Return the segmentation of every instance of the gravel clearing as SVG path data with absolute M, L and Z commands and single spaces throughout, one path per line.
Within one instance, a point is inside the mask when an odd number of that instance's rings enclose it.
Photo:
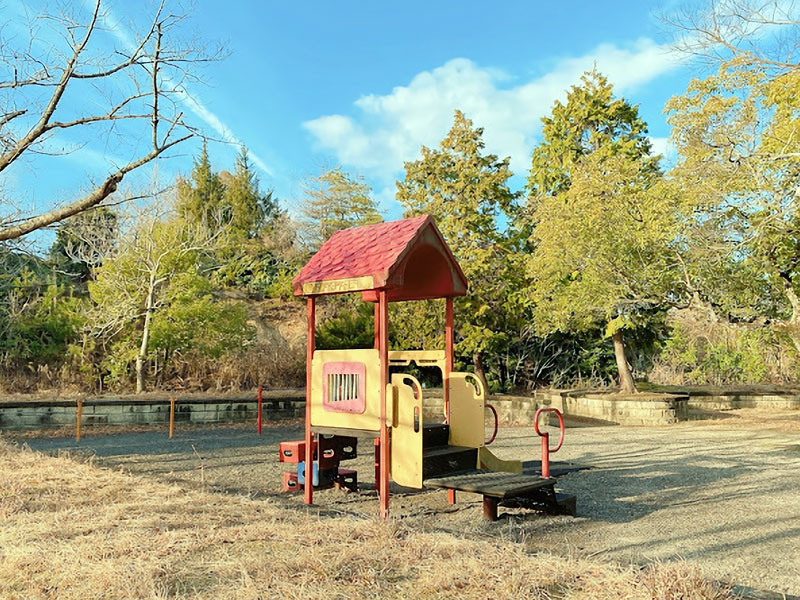
M 772 412 L 764 422 L 764 411 L 744 410 L 727 412 L 724 419 L 685 423 L 663 428 L 569 427 L 563 449 L 553 458 L 589 468 L 563 476 L 557 487 L 578 497 L 578 517 L 551 517 L 524 510 L 508 510 L 509 516 L 494 524 L 482 521 L 479 496 L 459 493 L 457 506 L 448 506 L 444 492 L 409 493 L 396 488 L 391 504 L 392 516 L 431 530 L 448 531 L 467 537 L 513 539 L 533 551 L 549 550 L 566 556 L 587 557 L 624 563 L 683 560 L 698 567 L 708 577 L 762 590 L 800 595 L 800 414 L 796 411 Z M 89 434 L 78 444 L 68 437 L 19 438 L 35 450 L 57 454 L 68 452 L 74 457 L 193 488 L 259 497 L 278 497 L 288 510 L 302 509 L 301 496 L 280 494 L 281 472 L 287 467 L 277 462 L 279 441 L 302 438 L 301 423 L 268 425 L 260 438 L 252 426 L 185 427 L 170 441 L 163 430 L 103 435 Z M 373 489 L 373 449 L 369 440 L 360 440 L 360 457 L 344 465 L 358 470 L 362 492 L 353 495 L 331 489 L 316 494 L 317 510 L 332 517 L 370 518 L 377 514 L 377 497 Z M 539 459 L 540 443 L 530 427 L 503 427 L 491 449 L 502 458 Z

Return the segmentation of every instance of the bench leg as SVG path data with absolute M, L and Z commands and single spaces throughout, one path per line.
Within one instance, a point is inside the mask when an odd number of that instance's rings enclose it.
M 498 518 L 498 500 L 495 498 L 487 496 L 483 496 L 483 516 L 490 521 L 496 521 Z

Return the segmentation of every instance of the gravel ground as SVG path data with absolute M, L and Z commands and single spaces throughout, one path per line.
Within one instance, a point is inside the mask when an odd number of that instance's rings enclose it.
M 586 556 L 625 563 L 634 562 L 684 560 L 700 568 L 706 576 L 757 589 L 793 594 L 800 594 L 800 413 L 773 413 L 765 424 L 758 413 L 745 410 L 725 413 L 728 418 L 659 428 L 569 427 L 564 447 L 554 458 L 589 468 L 562 477 L 557 487 L 578 497 L 578 517 L 549 517 L 522 510 L 509 510 L 509 516 L 494 524 L 481 520 L 480 497 L 462 493 L 456 506 L 447 505 L 444 492 L 409 493 L 396 488 L 392 501 L 392 515 L 433 530 L 444 530 L 468 537 L 494 536 L 520 541 L 533 552 L 547 550 L 570 556 Z M 260 438 L 252 427 L 184 428 L 170 441 L 162 430 L 109 435 L 91 434 L 76 445 L 73 439 L 53 437 L 19 439 L 34 449 L 54 453 L 64 452 L 99 463 L 186 486 L 259 497 L 279 497 L 289 510 L 303 510 L 301 496 L 280 494 L 280 475 L 285 466 L 277 462 L 277 444 L 283 440 L 303 438 L 300 423 L 267 426 Z M 335 516 L 371 517 L 377 513 L 371 442 L 362 439 L 359 458 L 345 465 L 358 469 L 363 490 L 355 495 L 329 489 L 316 494 L 317 510 Z M 502 458 L 539 459 L 539 441 L 530 428 L 503 427 L 491 449 Z

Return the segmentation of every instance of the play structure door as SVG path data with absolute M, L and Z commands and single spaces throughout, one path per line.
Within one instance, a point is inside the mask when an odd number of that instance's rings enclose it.
M 390 460 L 392 481 L 400 485 L 418 489 L 422 488 L 423 468 L 423 406 L 422 389 L 419 383 L 413 376 L 404 374 L 393 374 L 391 380 L 391 405 L 386 413 L 392 415 L 391 446 Z
M 450 372 L 449 379 L 450 427 L 450 445 L 477 448 L 484 446 L 485 435 L 484 424 L 485 391 L 480 379 L 471 373 Z

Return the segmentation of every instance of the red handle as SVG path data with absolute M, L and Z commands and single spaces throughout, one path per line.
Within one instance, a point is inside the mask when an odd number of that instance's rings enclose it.
M 547 412 L 551 412 L 556 414 L 559 421 L 560 435 L 558 445 L 552 449 L 548 448 L 549 453 L 556 453 L 561 447 L 564 440 L 565 428 L 562 414 L 558 409 L 550 407 L 546 407 L 537 410 L 534 419 L 534 428 L 537 434 L 538 435 L 543 437 L 547 436 L 549 437 L 547 433 L 542 433 L 539 429 L 539 419 L 541 414 Z
M 498 431 L 498 415 L 496 409 L 491 404 L 487 403 L 485 405 L 486 408 L 490 409 L 493 414 L 494 418 L 494 430 L 492 435 L 490 439 L 484 443 L 489 446 L 495 439 L 497 435 Z

